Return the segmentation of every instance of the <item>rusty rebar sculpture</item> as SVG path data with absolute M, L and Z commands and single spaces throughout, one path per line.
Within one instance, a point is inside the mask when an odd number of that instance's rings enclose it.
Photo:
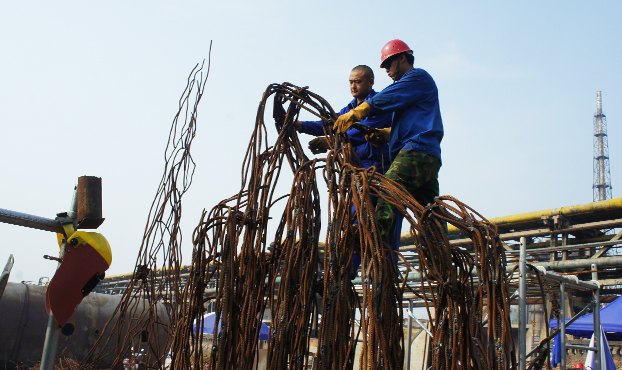
M 306 369 L 309 364 L 309 342 L 314 333 L 314 312 L 319 312 L 318 349 L 313 365 L 317 369 L 346 369 L 352 366 L 357 338 L 355 319 L 357 310 L 361 319 L 360 328 L 363 343 L 360 368 L 402 369 L 404 354 L 402 296 L 407 286 L 395 263 L 400 257 L 383 244 L 377 231 L 370 195 L 375 195 L 396 206 L 410 225 L 420 261 L 418 268 L 422 275 L 421 290 L 432 311 L 432 364 L 434 369 L 507 369 L 516 367 L 509 318 L 508 288 L 505 273 L 505 256 L 494 227 L 475 211 L 452 197 L 440 197 L 433 205 L 422 206 L 402 187 L 374 171 L 357 168 L 351 164 L 350 146 L 345 137 L 327 130 L 330 148 L 326 158 L 308 159 L 292 126 L 302 108 L 330 123 L 336 116 L 327 102 L 307 89 L 286 83 L 269 85 L 259 106 L 255 128 L 242 168 L 242 186 L 239 192 L 204 214 L 195 232 L 192 276 L 198 276 L 193 298 L 183 311 L 194 320 L 200 320 L 204 312 L 200 299 L 210 277 L 217 283 L 215 302 L 217 321 L 209 369 L 253 368 L 261 319 L 270 308 L 272 333 L 268 348 L 268 369 Z M 319 247 L 321 212 L 315 173 L 321 171 L 328 188 L 328 220 L 324 249 Z M 473 254 L 450 246 L 445 229 L 447 223 L 455 225 L 473 240 Z M 359 302 L 350 281 L 353 245 L 358 243 L 361 253 L 362 296 Z M 286 162 L 294 179 L 289 193 L 282 196 L 274 194 Z M 264 116 L 270 97 L 278 136 L 273 144 L 268 140 Z M 191 352 L 183 363 L 200 364 L 203 350 L 195 336 Z M 286 202 L 285 211 L 275 216 L 274 206 L 279 201 Z M 269 233 L 270 219 L 276 223 L 276 233 Z M 359 227 L 352 227 L 355 217 Z
M 408 271 L 417 269 L 422 277 L 417 292 L 428 305 L 432 335 L 432 369 L 516 369 L 509 317 L 509 299 L 504 252 L 494 226 L 470 207 L 447 195 L 428 205 L 419 205 L 404 188 L 371 169 L 361 169 L 352 165 L 351 148 L 345 136 L 334 134 L 328 124 L 326 131 L 330 148 L 325 158 L 307 158 L 293 126 L 302 108 L 328 123 L 335 119 L 335 112 L 324 99 L 306 89 L 286 83 L 268 85 L 259 106 L 255 126 L 242 166 L 241 189 L 203 214 L 193 236 L 193 249 L 189 277 L 183 287 L 178 279 L 181 265 L 181 199 L 190 184 L 194 167 L 189 151 L 194 134 L 196 105 L 201 97 L 204 78 L 197 79 L 200 68 L 192 75 L 186 97 L 198 81 L 194 105 L 180 104 L 180 112 L 191 112 L 181 127 L 175 119 L 169 143 L 176 143 L 167 150 L 165 173 L 152 208 L 134 276 L 118 309 L 120 315 L 137 312 L 130 298 L 141 297 L 151 305 L 130 327 L 112 323 L 107 329 L 122 338 L 115 366 L 123 359 L 123 351 L 140 336 L 149 335 L 159 328 L 157 305 L 163 299 L 168 302 L 168 349 L 172 355 L 171 369 L 253 369 L 262 319 L 269 308 L 271 317 L 267 356 L 268 369 L 307 369 L 313 356 L 313 369 L 352 369 L 356 345 L 361 338 L 360 369 L 402 369 L 404 360 L 402 297 L 406 290 L 416 288 L 407 284 Z M 382 198 L 403 214 L 410 228 L 420 262 L 413 266 L 383 243 L 377 229 L 371 195 Z M 212 348 L 203 346 L 202 321 L 207 299 L 214 303 L 216 318 Z M 473 241 L 470 251 L 450 246 L 445 225 L 454 225 Z M 362 288 L 358 295 L 351 282 L 353 246 L 360 248 Z M 264 116 L 270 103 L 277 136 L 274 141 L 269 140 Z M 320 245 L 322 217 L 320 198 L 326 195 L 328 204 L 324 243 Z M 284 172 L 290 171 L 293 181 L 286 194 L 279 194 L 278 181 L 285 177 Z M 148 363 L 160 368 L 165 354 L 154 350 Z M 318 192 L 318 173 L 329 191 L 325 195 Z M 317 337 L 317 353 L 310 355 L 310 340 Z M 215 285 L 213 296 L 206 298 L 206 287 Z

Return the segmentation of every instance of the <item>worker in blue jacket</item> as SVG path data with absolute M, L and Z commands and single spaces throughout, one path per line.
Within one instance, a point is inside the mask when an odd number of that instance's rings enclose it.
M 383 173 L 388 169 L 389 161 L 389 154 L 387 145 L 376 146 L 366 140 L 363 133 L 357 129 L 351 127 L 347 132 L 348 139 L 352 145 L 354 154 L 354 164 L 360 167 L 367 168 L 374 166 L 378 172 Z M 346 106 L 339 111 L 339 115 L 345 114 L 358 106 L 365 101 L 373 97 L 377 94 L 373 89 L 374 79 L 374 74 L 371 68 L 365 65 L 358 65 L 352 69 L 349 78 L 350 92 L 354 99 Z M 315 153 L 324 152 L 328 150 L 328 143 L 326 138 L 324 125 L 322 121 L 297 121 L 295 124 L 297 131 L 319 137 L 310 142 L 309 147 Z M 376 114 L 371 114 L 360 120 L 361 123 L 369 127 L 378 129 L 391 127 L 391 112 L 379 112 Z
M 380 130 L 366 137 L 376 143 L 389 143 L 391 162 L 385 176 L 403 185 L 416 200 L 423 206 L 433 202 L 439 194 L 438 172 L 441 166 L 441 151 L 440 144 L 444 133 L 436 83 L 425 70 L 413 67 L 414 63 L 413 50 L 404 42 L 398 39 L 387 42 L 381 52 L 381 66 L 394 82 L 383 90 L 355 108 L 340 116 L 336 121 L 334 127 L 337 132 L 345 132 L 354 123 L 371 114 L 392 113 L 392 123 L 390 128 Z M 394 235 L 395 230 L 401 229 L 401 216 L 394 208 L 380 198 L 376 208 L 375 215 L 381 236 L 385 242 L 395 248 L 390 241 Z
M 378 172 L 383 173 L 389 168 L 389 153 L 387 144 L 375 145 L 367 141 L 363 133 L 357 129 L 351 128 L 346 131 L 354 153 L 353 164 L 363 168 L 375 167 Z M 339 115 L 345 114 L 373 97 L 377 94 L 373 89 L 374 77 L 373 71 L 368 65 L 359 65 L 352 69 L 349 78 L 350 92 L 354 99 L 340 111 Z M 325 135 L 324 123 L 320 121 L 296 121 L 295 126 L 298 131 L 318 137 L 309 143 L 310 148 L 315 154 L 328 151 L 328 142 Z M 377 129 L 389 128 L 391 124 L 391 112 L 379 112 L 375 114 L 370 114 L 360 120 L 363 125 Z M 355 247 L 352 262 L 352 275 L 354 278 L 360 264 L 359 248 Z M 393 238 L 391 242 L 399 244 L 399 230 L 398 239 Z M 376 204 L 376 197 L 372 197 L 372 202 Z M 354 225 L 358 224 L 355 219 Z

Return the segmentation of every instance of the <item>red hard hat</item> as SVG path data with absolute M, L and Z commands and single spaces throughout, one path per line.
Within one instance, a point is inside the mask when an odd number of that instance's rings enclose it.
M 392 56 L 405 52 L 413 53 L 412 49 L 403 41 L 398 39 L 394 39 L 386 43 L 383 47 L 381 51 L 381 63 L 380 67 L 382 68 L 385 61 Z

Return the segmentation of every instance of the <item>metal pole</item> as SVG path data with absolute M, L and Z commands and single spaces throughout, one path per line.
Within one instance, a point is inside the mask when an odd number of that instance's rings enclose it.
M 542 266 L 548 269 L 557 270 L 565 270 L 577 268 L 587 268 L 591 266 L 591 264 L 595 264 L 599 267 L 603 267 L 618 266 L 622 263 L 622 256 L 614 256 L 610 257 L 601 257 L 597 259 L 588 259 L 570 260 L 564 261 L 542 262 L 538 262 L 533 265 Z M 513 264 L 509 264 L 510 268 Z
M 57 349 L 58 345 L 59 329 L 55 320 L 52 314 L 50 314 L 48 320 L 47 327 L 41 361 L 40 370 L 53 370 L 54 368 Z
M 560 369 L 566 369 L 566 339 L 565 335 L 566 331 L 565 312 L 565 301 L 566 297 L 565 292 L 565 283 L 561 281 L 560 286 L 560 314 L 559 323 L 561 326 L 561 333 L 560 331 L 561 338 L 560 342 L 561 350 L 561 354 Z
M 20 226 L 32 228 L 45 231 L 58 232 L 62 232 L 62 227 L 59 221 L 56 220 L 28 214 L 0 208 L 0 222 Z
M 594 346 L 596 349 L 594 357 L 594 370 L 601 370 L 602 366 L 601 357 L 603 353 L 600 345 L 602 340 L 601 335 L 602 335 L 600 315 L 600 296 L 599 291 L 600 287 L 594 290 L 594 313 L 593 317 L 594 321 Z
M 601 348 L 599 345 L 602 340 L 601 336 L 600 313 L 599 294 L 599 290 L 600 286 L 597 287 L 599 288 L 593 291 L 594 299 L 594 326 L 595 330 L 594 332 L 595 340 L 594 347 L 598 349 L 598 351 L 594 357 L 597 357 L 599 361 L 594 363 L 596 370 L 600 370 L 602 368 L 602 364 L 600 360 L 602 354 Z M 598 272 L 596 264 L 592 264 L 591 266 L 592 274 L 591 272 L 592 281 L 598 285 Z M 597 327 L 600 330 L 596 330 Z
M 408 345 L 406 351 L 407 349 L 407 365 L 405 369 L 410 370 L 412 343 L 412 318 L 413 314 L 412 310 L 413 306 L 412 304 L 412 300 L 408 300 L 408 308 L 409 312 L 408 321 Z
M 53 370 L 54 368 L 57 350 L 58 346 L 59 328 L 53 315 L 53 313 L 50 313 L 47 326 L 44 345 L 42 355 L 40 370 Z M 77 186 L 75 186 L 70 207 L 68 221 L 74 219 L 77 211 Z M 67 243 L 63 242 L 60 251 L 59 256 L 62 260 Z M 60 266 L 59 262 L 58 266 Z
M 525 237 L 521 237 L 520 242 L 519 269 L 519 370 L 526 370 L 526 336 L 527 316 L 526 293 L 526 246 L 527 242 Z

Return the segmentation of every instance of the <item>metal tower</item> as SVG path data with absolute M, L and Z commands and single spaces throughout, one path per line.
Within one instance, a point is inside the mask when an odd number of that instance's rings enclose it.
M 596 91 L 597 106 L 597 110 L 594 116 L 594 137 L 593 148 L 594 152 L 593 173 L 593 201 L 600 201 L 612 198 L 612 189 L 610 175 L 608 147 L 606 116 L 602 112 L 602 104 L 601 91 Z

